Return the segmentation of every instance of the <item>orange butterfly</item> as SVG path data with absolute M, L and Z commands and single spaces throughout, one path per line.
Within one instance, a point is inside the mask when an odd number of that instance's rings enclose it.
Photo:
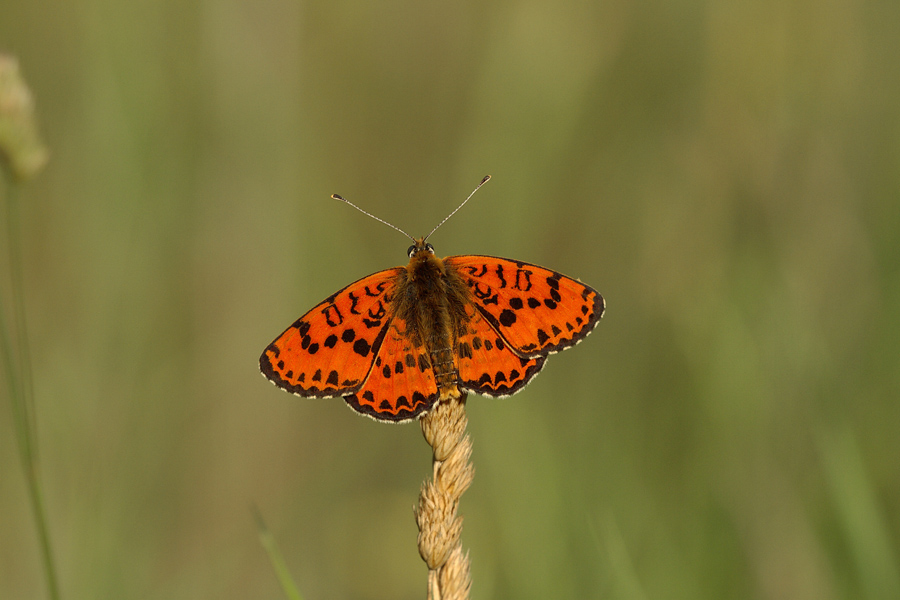
M 590 287 L 546 268 L 515 260 L 475 255 L 438 258 L 427 238 L 474 195 L 475 191 L 427 236 L 416 239 L 383 220 L 415 242 L 408 250 L 409 264 L 369 275 L 333 294 L 295 322 L 264 350 L 260 358 L 261 373 L 277 386 L 304 397 L 342 397 L 355 411 L 379 420 L 401 422 L 422 416 L 440 400 L 468 391 L 495 397 L 508 396 L 520 390 L 542 369 L 548 355 L 577 344 L 593 330 L 606 308 L 602 296 Z M 488 175 L 475 190 L 491 179 Z

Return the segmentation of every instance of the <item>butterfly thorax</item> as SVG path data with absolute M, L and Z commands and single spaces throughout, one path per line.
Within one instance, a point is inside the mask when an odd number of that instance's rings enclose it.
M 441 397 L 446 398 L 457 393 L 458 367 L 455 360 L 457 339 L 465 329 L 466 316 L 465 307 L 470 303 L 468 286 L 456 271 L 435 255 L 432 247 L 421 240 L 416 240 L 416 245 L 410 249 L 410 260 L 405 270 L 400 274 L 392 301 L 394 314 L 405 322 L 407 335 L 414 346 L 426 349 Z

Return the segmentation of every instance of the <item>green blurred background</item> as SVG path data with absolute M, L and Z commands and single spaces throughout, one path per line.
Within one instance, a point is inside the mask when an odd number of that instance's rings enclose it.
M 369 272 L 405 263 L 408 239 L 328 197 L 342 195 L 414 234 L 425 234 L 490 173 L 495 179 L 431 239 L 440 254 L 490 253 L 542 264 L 587 281 L 607 297 L 608 314 L 584 345 L 551 359 L 543 374 L 516 398 L 468 400 L 477 479 L 461 503 L 474 580 L 473 599 L 900 598 L 900 4 L 894 0 L 453 2 L 94 0 L 1 0 L 0 48 L 16 55 L 34 92 L 52 159 L 46 171 L 23 191 L 26 282 L 45 491 L 63 598 L 283 598 L 255 529 L 250 507 L 258 504 L 307 600 L 424 598 L 426 570 L 417 553 L 412 507 L 432 458 L 417 425 L 389 426 L 358 417 L 339 400 L 303 400 L 276 390 L 257 373 L 258 354 L 277 334 L 320 299 Z M 0 599 L 41 598 L 44 593 L 39 554 L 8 407 L 0 402 Z

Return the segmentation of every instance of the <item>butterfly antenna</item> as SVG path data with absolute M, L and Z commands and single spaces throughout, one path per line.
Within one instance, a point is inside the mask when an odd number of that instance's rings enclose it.
M 486 183 L 491 179 L 491 175 L 486 175 L 481 181 L 478 185 L 461 204 L 439 223 L 424 239 L 426 240 L 442 225 L 467 203 L 473 195 Z
M 364 214 L 396 230 L 400 232 L 415 242 L 417 240 L 398 227 L 366 211 L 339 195 L 335 194 L 332 194 L 332 198 L 346 203 L 355 208 Z

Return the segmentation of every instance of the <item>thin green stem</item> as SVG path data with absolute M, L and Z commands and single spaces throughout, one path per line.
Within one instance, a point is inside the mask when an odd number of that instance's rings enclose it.
M 286 596 L 291 600 L 303 600 L 291 576 L 288 568 L 279 550 L 274 537 L 268 529 L 258 508 L 255 505 L 251 507 L 257 525 L 257 529 L 260 540 L 267 553 L 283 591 Z
M 0 346 L 2 350 L 4 369 L 6 376 L 14 424 L 14 428 L 17 433 L 17 442 L 19 446 L 20 458 L 23 462 L 23 466 L 27 464 L 30 456 L 29 437 L 22 434 L 27 428 L 26 419 L 21 401 L 22 397 L 18 377 L 18 370 L 15 365 L 11 339 L 6 321 L 6 311 L 0 306 Z
M 37 445 L 37 431 L 34 407 L 34 391 L 26 324 L 22 260 L 18 205 L 19 186 L 12 177 L 7 176 L 7 229 L 13 326 L 14 336 L 11 335 L 6 320 L 5 310 L 0 310 L 0 338 L 20 453 L 38 534 L 49 598 L 56 600 L 60 598 L 55 567 L 52 552 L 41 483 Z M 17 343 L 14 351 L 12 340 L 13 336 Z M 0 172 L 7 175 L 4 170 L 0 167 Z

